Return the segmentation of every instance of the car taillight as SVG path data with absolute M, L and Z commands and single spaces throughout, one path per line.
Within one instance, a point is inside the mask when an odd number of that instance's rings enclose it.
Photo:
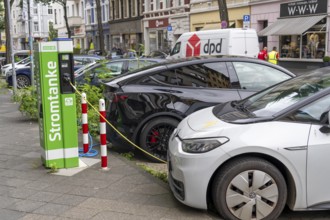
M 127 99 L 129 97 L 126 95 L 122 95 L 114 94 L 114 98 L 113 98 L 112 102 L 117 102 L 122 101 Z

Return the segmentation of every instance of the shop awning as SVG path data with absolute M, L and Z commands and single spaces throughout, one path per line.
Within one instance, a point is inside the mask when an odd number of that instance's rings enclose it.
M 259 36 L 281 35 L 299 35 L 303 33 L 313 26 L 322 19 L 326 17 L 326 15 L 322 15 L 318 16 L 313 16 L 301 17 L 291 18 L 279 19 L 275 22 L 259 32 L 258 33 Z

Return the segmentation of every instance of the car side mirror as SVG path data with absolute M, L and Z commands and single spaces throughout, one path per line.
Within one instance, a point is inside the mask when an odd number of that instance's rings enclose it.
M 330 113 L 329 111 L 324 113 L 321 116 L 321 123 L 324 124 L 319 130 L 323 133 L 327 134 L 330 133 Z

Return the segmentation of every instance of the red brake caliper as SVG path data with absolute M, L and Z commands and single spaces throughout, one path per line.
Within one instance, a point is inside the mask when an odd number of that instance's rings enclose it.
M 152 144 L 157 143 L 157 137 L 159 136 L 159 132 L 154 130 L 153 129 L 152 134 L 150 138 L 150 143 L 154 143 Z

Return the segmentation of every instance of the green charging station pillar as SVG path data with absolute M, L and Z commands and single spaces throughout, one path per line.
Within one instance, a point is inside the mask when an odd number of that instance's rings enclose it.
M 40 42 L 35 45 L 35 53 L 34 57 L 35 65 L 36 82 L 38 98 L 39 122 L 40 143 L 42 150 L 41 156 L 45 167 L 50 168 L 54 167 L 59 168 L 71 168 L 79 166 L 78 134 L 77 127 L 76 102 L 74 90 L 68 81 L 74 82 L 73 59 L 73 44 L 71 39 L 58 39 L 60 40 L 48 42 Z

